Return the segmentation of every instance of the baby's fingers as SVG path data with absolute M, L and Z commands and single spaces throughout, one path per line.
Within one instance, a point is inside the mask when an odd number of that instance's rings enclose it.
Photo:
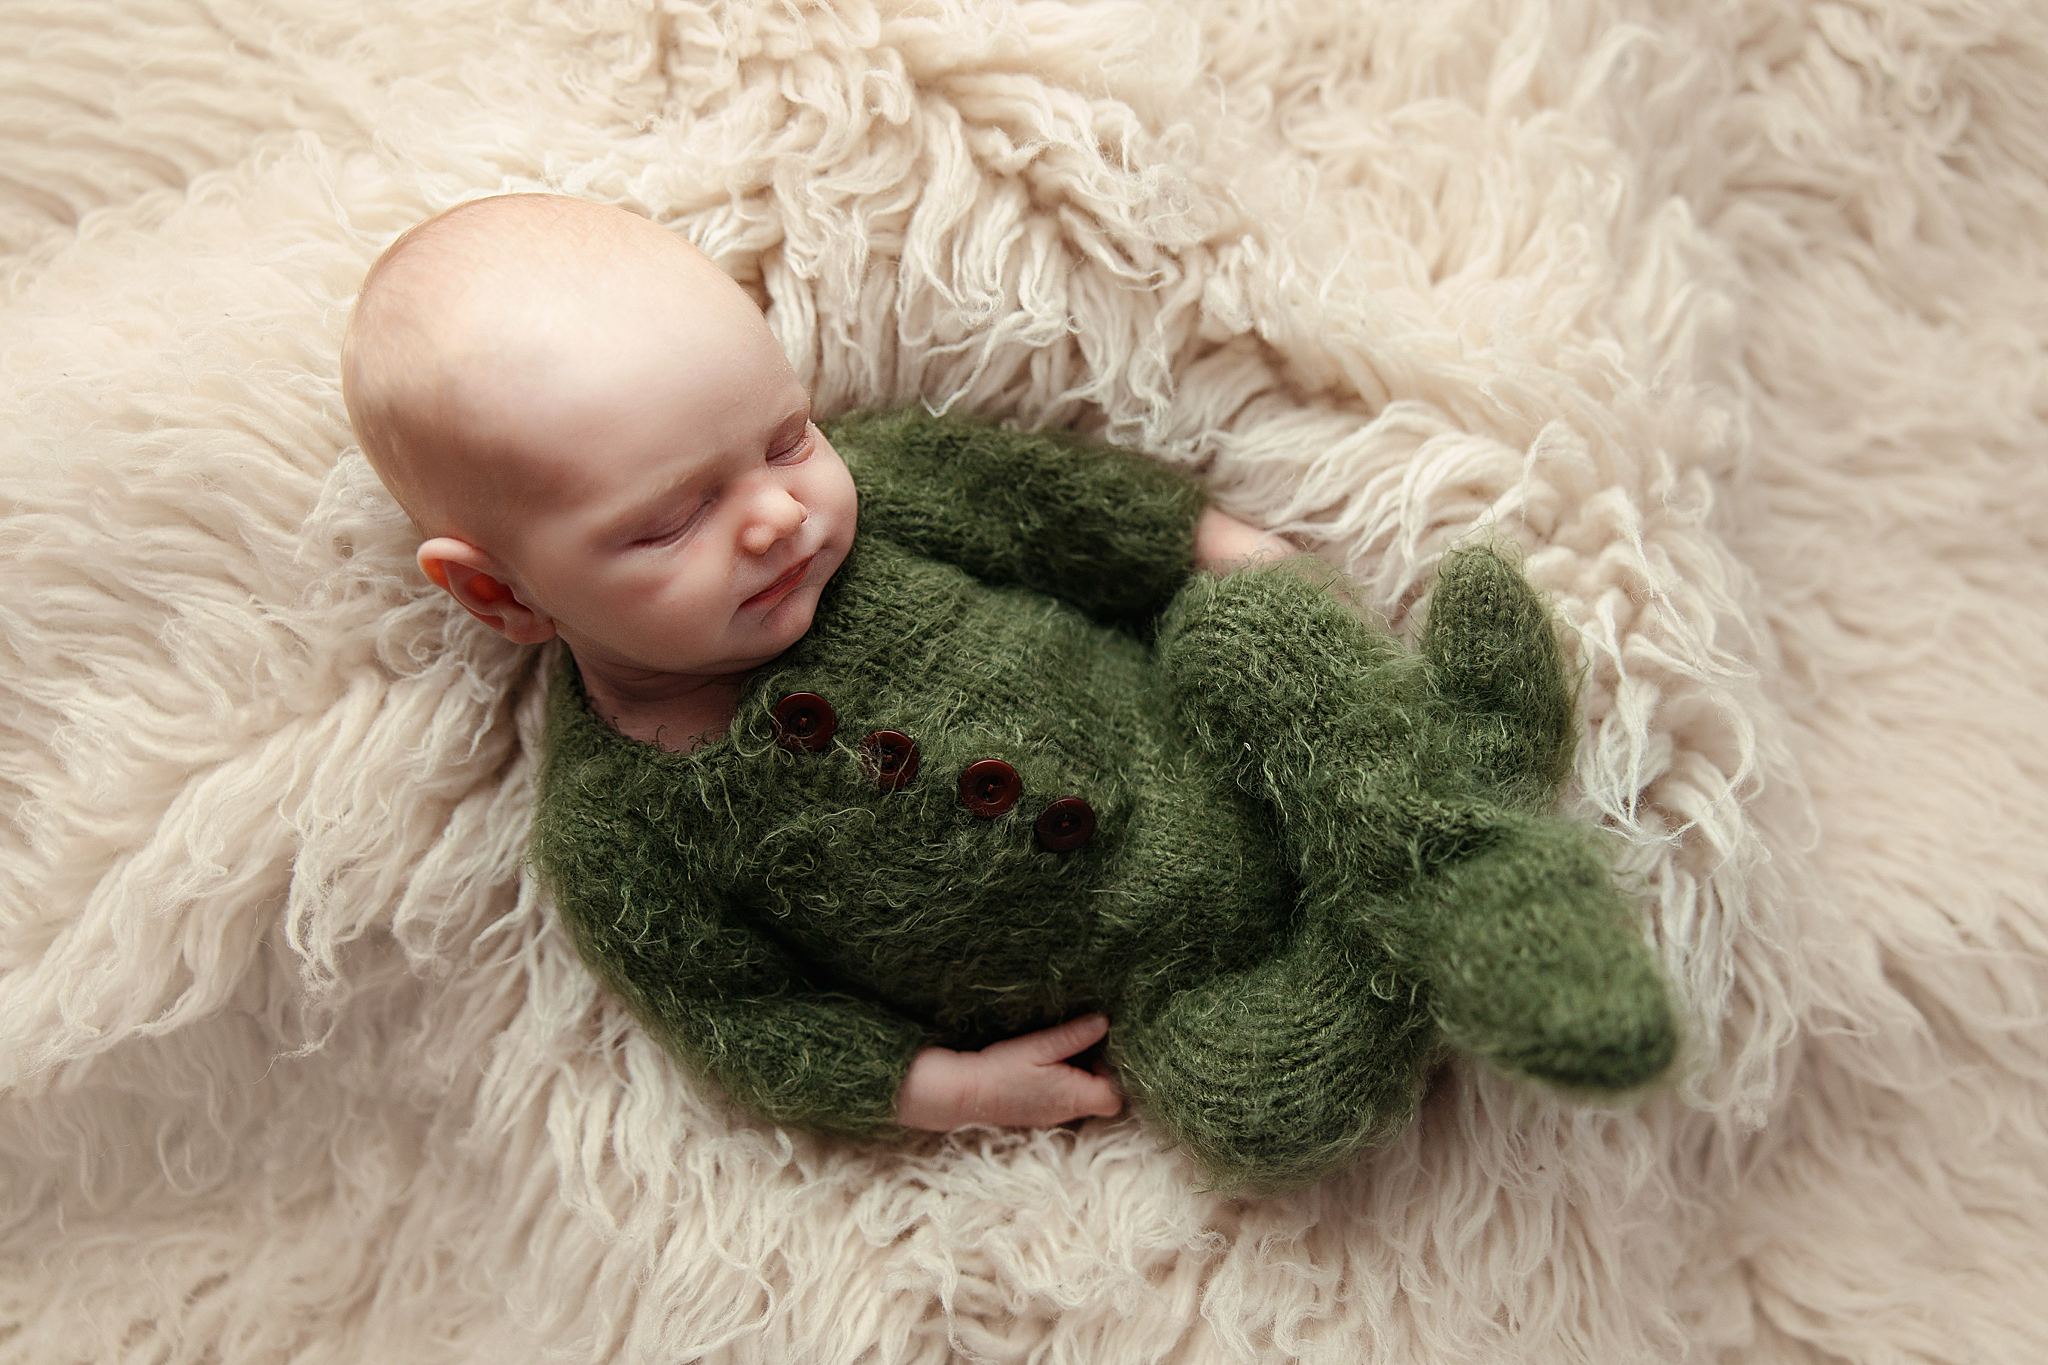
M 1090 1117 L 1114 1117 L 1123 1110 L 1124 1097 L 1113 1081 L 1068 1065 L 1055 1064 L 1044 1070 L 1057 1074 L 1046 1077 L 1055 1082 L 1046 1099 L 1047 1108 L 1042 1123 L 1070 1123 Z
M 1091 1090 L 1097 1106 L 1088 1112 L 1104 1117 L 1113 1117 L 1122 1112 L 1125 1096 L 1113 1078 L 1105 1072 L 1098 1072 Z
M 1076 1099 L 1087 1107 L 1079 1111 L 1086 1115 L 1114 1116 L 1122 1111 L 1125 1099 L 1114 1071 L 1104 1055 L 1097 1051 L 1085 1058 L 1085 1072 L 1080 1064 L 1069 1062 L 1066 1067 L 1080 1082 Z
M 1096 1013 L 1073 1019 L 1052 1027 L 1016 1037 L 991 1046 L 987 1051 L 1015 1051 L 1031 1064 L 1043 1064 L 1061 1061 L 1085 1049 L 1105 1037 L 1110 1023 L 1106 1014 Z

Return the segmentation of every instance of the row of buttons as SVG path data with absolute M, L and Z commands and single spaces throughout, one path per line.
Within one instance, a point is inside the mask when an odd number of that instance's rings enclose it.
M 818 693 L 799 692 L 785 695 L 774 706 L 773 719 L 778 743 L 795 752 L 817 752 L 826 748 L 836 731 L 836 712 Z M 1022 793 L 1021 780 L 1013 766 L 998 758 L 983 758 L 967 765 L 958 776 L 957 789 L 960 801 L 975 816 L 990 820 L 1012 809 Z M 899 790 L 914 777 L 920 764 L 916 743 L 900 731 L 878 729 L 865 736 L 859 744 L 860 758 L 872 778 L 885 790 Z M 1039 847 L 1062 853 L 1088 843 L 1097 823 L 1091 805 L 1080 796 L 1063 796 L 1048 803 L 1033 824 Z

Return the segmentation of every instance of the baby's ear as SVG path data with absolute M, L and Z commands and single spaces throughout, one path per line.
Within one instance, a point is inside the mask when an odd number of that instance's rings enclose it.
M 464 541 L 443 535 L 424 542 L 416 552 L 416 560 L 425 576 L 442 588 L 461 599 L 473 599 L 486 605 L 506 601 L 512 594 L 495 575 L 495 566 L 480 550 Z
M 556 636 L 556 625 L 546 614 L 522 603 L 511 586 L 497 576 L 501 570 L 487 554 L 464 541 L 450 537 L 438 537 L 424 543 L 415 555 L 424 575 L 447 592 L 472 616 L 515 643 L 539 643 Z
M 452 592 L 448 571 L 449 562 L 462 562 L 466 552 L 473 552 L 473 547 L 450 537 L 435 537 L 422 542 L 416 553 L 416 561 L 424 575 L 442 589 Z

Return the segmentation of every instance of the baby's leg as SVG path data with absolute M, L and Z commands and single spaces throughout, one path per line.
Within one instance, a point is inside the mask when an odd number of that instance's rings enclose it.
M 1409 1000 L 1408 989 L 1357 943 L 1328 932 L 1329 915 L 1306 919 L 1301 934 L 1274 958 L 1182 989 L 1120 1002 L 1106 1051 L 1135 1107 L 1194 1155 L 1219 1190 L 1271 1193 L 1305 1184 L 1338 1167 L 1352 1154 L 1397 1135 L 1411 1120 L 1438 1043 L 1428 1012 Z
M 1303 884 L 1305 911 L 1334 916 L 1333 933 L 1373 945 L 1406 981 L 1416 982 L 1450 1039 L 1508 1069 L 1562 1083 L 1618 1090 L 1661 1072 L 1675 1048 L 1675 1027 L 1660 977 L 1587 832 L 1511 804 L 1514 798 L 1467 768 L 1473 749 L 1458 744 L 1427 656 L 1408 652 L 1358 606 L 1354 592 L 1316 561 L 1282 561 L 1229 574 L 1195 576 L 1162 618 L 1156 653 L 1178 717 L 1191 738 L 1232 769 L 1244 789 L 1273 806 L 1288 860 Z M 1477 716 L 1500 701 L 1486 674 L 1469 670 L 1458 680 L 1457 707 Z M 1546 713 L 1532 723 L 1555 736 L 1558 719 Z M 1481 553 L 1460 572 L 1492 568 Z M 1469 613 L 1458 620 L 1483 628 L 1486 613 Z M 1545 768 L 1555 762 L 1555 745 L 1538 753 Z
M 1341 876 L 1364 891 L 1397 891 L 1419 874 L 1418 855 L 1454 853 L 1453 847 L 1410 849 L 1411 836 L 1427 830 L 1452 843 L 1483 813 L 1474 801 L 1443 798 L 1446 786 L 1468 787 L 1442 768 L 1440 730 L 1427 717 L 1432 692 L 1426 658 L 1404 647 L 1371 614 L 1340 570 L 1315 559 L 1301 557 L 1260 564 L 1225 576 L 1198 574 L 1189 579 L 1161 618 L 1154 654 L 1177 719 L 1190 739 L 1225 765 L 1246 793 L 1275 809 L 1285 832 L 1293 865 L 1305 877 Z
M 1419 763 L 1477 795 L 1540 810 L 1552 805 L 1568 777 L 1576 739 L 1575 680 L 1568 676 L 1552 614 L 1507 557 L 1489 544 L 1474 544 L 1446 553 L 1432 588 L 1418 653 L 1399 644 L 1339 569 L 1307 556 L 1261 564 L 1226 576 L 1195 574 L 1162 617 L 1157 642 L 1159 660 L 1188 703 L 1183 716 L 1205 738 L 1229 737 L 1253 794 L 1270 794 L 1277 772 L 1311 765 L 1332 744 L 1354 743 L 1390 759 Z

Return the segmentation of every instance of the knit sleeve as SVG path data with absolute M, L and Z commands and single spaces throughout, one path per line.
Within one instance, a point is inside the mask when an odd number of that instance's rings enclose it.
M 721 1086 L 736 1102 L 772 1121 L 865 1140 L 891 1140 L 908 1134 L 894 1119 L 896 1097 L 912 1058 L 928 1041 L 922 1027 L 878 1003 L 816 984 L 780 944 L 744 919 L 731 900 L 678 858 L 675 840 L 659 839 L 648 822 L 630 809 L 609 809 L 580 818 L 563 803 L 542 806 L 534 829 L 533 858 L 583 959 L 673 1056 Z
M 1209 498 L 1200 481 L 1155 459 L 1066 431 L 1023 432 L 971 417 L 935 417 L 916 403 L 903 408 L 854 412 L 822 425 L 857 485 L 859 533 L 883 535 L 921 553 L 959 565 L 987 583 L 1030 588 L 1068 602 L 1104 622 L 1149 638 L 1155 619 L 1193 569 L 1195 527 Z

